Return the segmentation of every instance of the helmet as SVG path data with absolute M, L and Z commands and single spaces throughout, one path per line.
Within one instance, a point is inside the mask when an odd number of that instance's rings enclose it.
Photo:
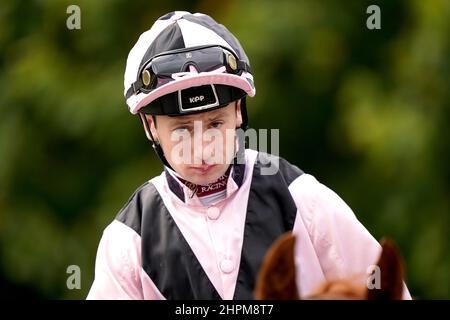
M 142 113 L 154 115 L 167 115 L 176 116 L 195 113 L 222 107 L 235 100 L 242 99 L 243 104 L 243 120 L 246 128 L 247 118 L 245 107 L 245 99 L 247 95 L 254 96 L 256 91 L 250 66 L 249 60 L 239 42 L 227 29 L 207 15 L 199 13 L 192 14 L 185 11 L 175 11 L 160 17 L 149 30 L 143 33 L 129 53 L 124 78 L 124 93 L 129 110 L 133 114 Z

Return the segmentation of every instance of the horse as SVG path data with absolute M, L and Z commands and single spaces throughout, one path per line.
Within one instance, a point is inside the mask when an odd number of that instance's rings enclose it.
M 397 247 L 391 239 L 387 238 L 382 239 L 381 244 L 382 250 L 377 263 L 380 271 L 380 282 L 379 289 L 375 288 L 370 288 L 366 285 L 355 282 L 353 278 L 329 280 L 316 288 L 311 294 L 303 297 L 297 287 L 294 255 L 295 237 L 291 232 L 287 232 L 277 239 L 269 249 L 263 260 L 262 265 L 257 277 L 254 293 L 255 299 L 260 300 L 304 300 L 308 299 L 317 300 L 397 300 L 402 299 L 403 291 L 403 285 L 404 267 L 401 256 Z

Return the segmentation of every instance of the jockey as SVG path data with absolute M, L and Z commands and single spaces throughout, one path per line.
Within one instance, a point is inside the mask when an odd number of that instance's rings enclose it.
M 124 94 L 130 113 L 138 115 L 148 138 L 164 166 L 163 172 L 138 188 L 104 231 L 97 251 L 94 280 L 87 299 L 253 299 L 255 281 L 265 254 L 273 242 L 285 232 L 292 231 L 296 238 L 295 260 L 300 293 L 307 295 L 324 281 L 361 274 L 367 276 L 367 270 L 376 262 L 381 251 L 380 245 L 357 219 L 352 211 L 336 193 L 281 157 L 245 148 L 242 137 L 248 125 L 246 96 L 254 97 L 256 91 L 249 60 L 239 42 L 226 28 L 205 14 L 176 11 L 160 17 L 149 30 L 142 34 L 128 55 L 124 83 Z

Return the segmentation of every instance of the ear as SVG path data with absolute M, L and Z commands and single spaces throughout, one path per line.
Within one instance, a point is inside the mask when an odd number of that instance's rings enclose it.
M 299 295 L 296 284 L 294 253 L 295 238 L 290 231 L 279 238 L 269 249 L 264 259 L 256 282 L 255 291 L 255 299 L 260 300 L 299 300 Z
M 236 101 L 236 128 L 240 128 L 242 124 L 243 120 L 242 121 L 241 106 L 241 99 L 238 99 L 240 100 Z
M 140 118 L 144 128 L 147 139 L 153 142 L 152 136 L 156 140 L 154 141 L 159 141 L 159 139 L 157 131 L 152 117 L 142 113 L 139 113 Z
M 402 299 L 403 293 L 403 284 L 404 272 L 402 260 L 398 249 L 391 239 L 386 238 L 381 240 L 382 250 L 378 263 L 378 267 L 380 268 L 381 288 L 379 289 L 368 289 L 368 300 L 398 300 Z

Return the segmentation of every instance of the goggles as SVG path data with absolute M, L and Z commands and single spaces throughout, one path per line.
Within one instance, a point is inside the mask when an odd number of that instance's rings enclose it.
M 195 113 L 224 106 L 231 102 L 246 97 L 246 92 L 238 88 L 225 85 L 215 85 L 211 84 L 196 87 L 192 87 L 167 94 L 153 101 L 140 109 L 140 112 L 153 115 L 163 115 L 176 116 Z
M 127 91 L 126 96 L 127 99 L 134 94 L 141 92 L 148 93 L 157 88 L 169 82 L 174 80 L 173 74 L 188 72 L 189 66 L 194 66 L 198 72 L 209 72 L 224 67 L 227 73 L 240 75 L 244 71 L 250 72 L 250 66 L 244 61 L 238 59 L 233 52 L 224 47 L 216 45 L 211 46 L 200 46 L 168 51 L 153 57 L 143 64 L 138 73 L 138 78 Z

